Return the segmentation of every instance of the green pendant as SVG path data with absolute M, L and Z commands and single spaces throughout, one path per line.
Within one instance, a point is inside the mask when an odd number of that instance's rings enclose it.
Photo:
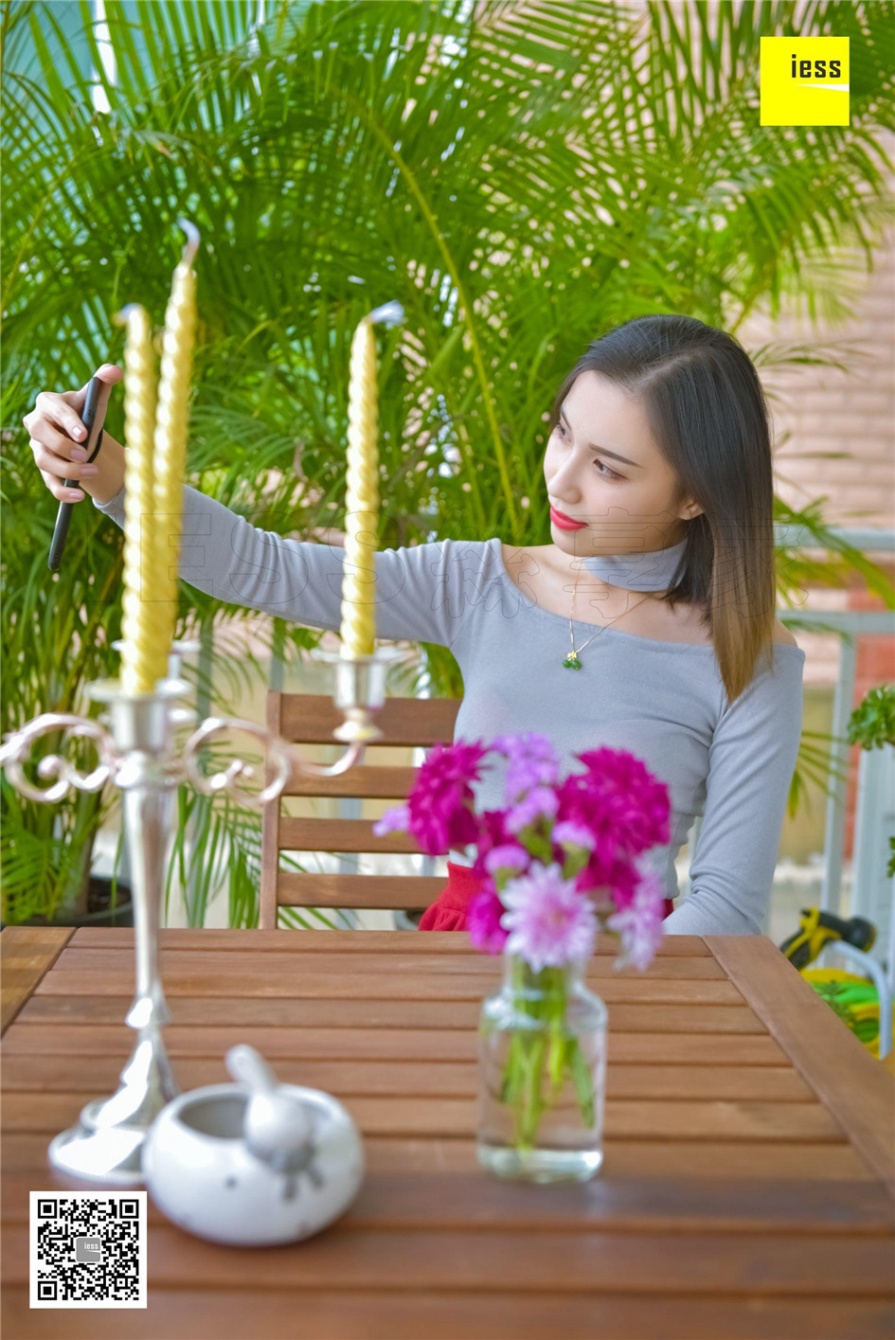
M 576 669 L 577 670 L 582 668 L 582 664 L 579 659 L 576 653 L 572 652 L 563 661 L 563 667 Z

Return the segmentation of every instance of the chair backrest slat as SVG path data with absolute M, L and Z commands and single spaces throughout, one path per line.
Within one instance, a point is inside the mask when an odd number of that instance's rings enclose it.
M 401 766 L 390 767 L 362 764 L 342 774 L 328 778 L 317 778 L 303 774 L 294 774 L 282 793 L 287 796 L 307 796 L 316 798 L 341 797 L 371 798 L 400 800 L 407 798 L 416 778 L 417 768 Z
M 408 835 L 395 831 L 380 837 L 374 836 L 372 831 L 375 820 L 342 819 L 292 818 L 281 815 L 279 831 L 280 850 L 299 851 L 322 851 L 346 853 L 409 854 L 421 854 L 420 846 Z
M 282 906 L 330 908 L 411 909 L 424 907 L 433 901 L 444 886 L 443 878 L 422 876 L 389 876 L 280 872 L 278 904 Z
M 376 746 L 430 746 L 439 741 L 451 742 L 460 701 L 456 699 L 428 699 L 388 698 L 375 716 L 375 723 L 383 733 Z M 343 715 L 333 704 L 332 698 L 324 695 L 282 694 L 280 732 L 285 740 L 309 744 L 334 744 L 333 733 L 343 721 Z
M 282 802 L 286 797 L 380 799 L 399 803 L 408 797 L 418 770 L 405 764 L 389 766 L 376 757 L 381 748 L 431 747 L 435 742 L 452 742 L 460 699 L 388 698 L 374 718 L 383 736 L 367 749 L 364 763 L 339 776 L 323 779 L 305 775 L 293 776 L 280 798 L 266 806 L 263 817 L 260 925 L 266 929 L 276 928 L 278 907 L 393 909 L 425 908 L 444 887 L 444 878 L 412 875 L 364 875 L 280 870 L 280 853 L 284 851 L 387 854 L 419 854 L 420 847 L 406 835 L 397 832 L 376 838 L 372 832 L 375 819 L 294 817 L 282 814 Z M 270 691 L 267 704 L 267 728 L 296 745 L 336 745 L 332 734 L 344 719 L 330 696 Z

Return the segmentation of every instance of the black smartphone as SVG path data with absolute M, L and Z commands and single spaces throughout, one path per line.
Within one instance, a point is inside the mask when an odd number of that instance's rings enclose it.
M 84 446 L 88 453 L 87 460 L 92 462 L 99 449 L 111 385 L 94 376 L 88 386 L 81 419 L 87 431 L 87 436 Z M 75 503 L 60 502 L 48 557 L 48 567 L 53 573 L 59 570 L 72 513 Z M 64 480 L 64 487 L 79 487 L 78 480 Z

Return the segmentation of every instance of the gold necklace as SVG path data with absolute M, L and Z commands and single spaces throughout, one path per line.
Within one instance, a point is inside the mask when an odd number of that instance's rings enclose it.
M 562 662 L 563 668 L 581 669 L 582 665 L 578 653 L 586 648 L 593 639 L 609 625 L 603 625 L 579 648 L 575 648 L 574 643 L 572 622 L 578 581 L 580 574 L 580 569 L 574 582 L 569 621 L 571 652 Z M 636 608 L 646 600 L 652 593 L 648 592 L 632 609 Z M 630 611 L 626 611 L 611 622 L 613 624 Z

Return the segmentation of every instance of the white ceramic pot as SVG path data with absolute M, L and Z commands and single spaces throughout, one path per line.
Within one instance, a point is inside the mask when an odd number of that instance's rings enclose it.
M 351 1204 L 363 1181 L 364 1161 L 361 1138 L 347 1110 L 331 1096 L 316 1090 L 284 1084 L 279 1090 L 301 1103 L 312 1124 L 309 1142 L 280 1169 L 250 1153 L 243 1134 L 249 1091 L 243 1085 L 223 1084 L 190 1091 L 169 1102 L 152 1125 L 142 1156 L 147 1189 L 162 1212 L 183 1229 L 213 1241 L 242 1246 L 280 1244 L 310 1237 L 337 1218 Z

